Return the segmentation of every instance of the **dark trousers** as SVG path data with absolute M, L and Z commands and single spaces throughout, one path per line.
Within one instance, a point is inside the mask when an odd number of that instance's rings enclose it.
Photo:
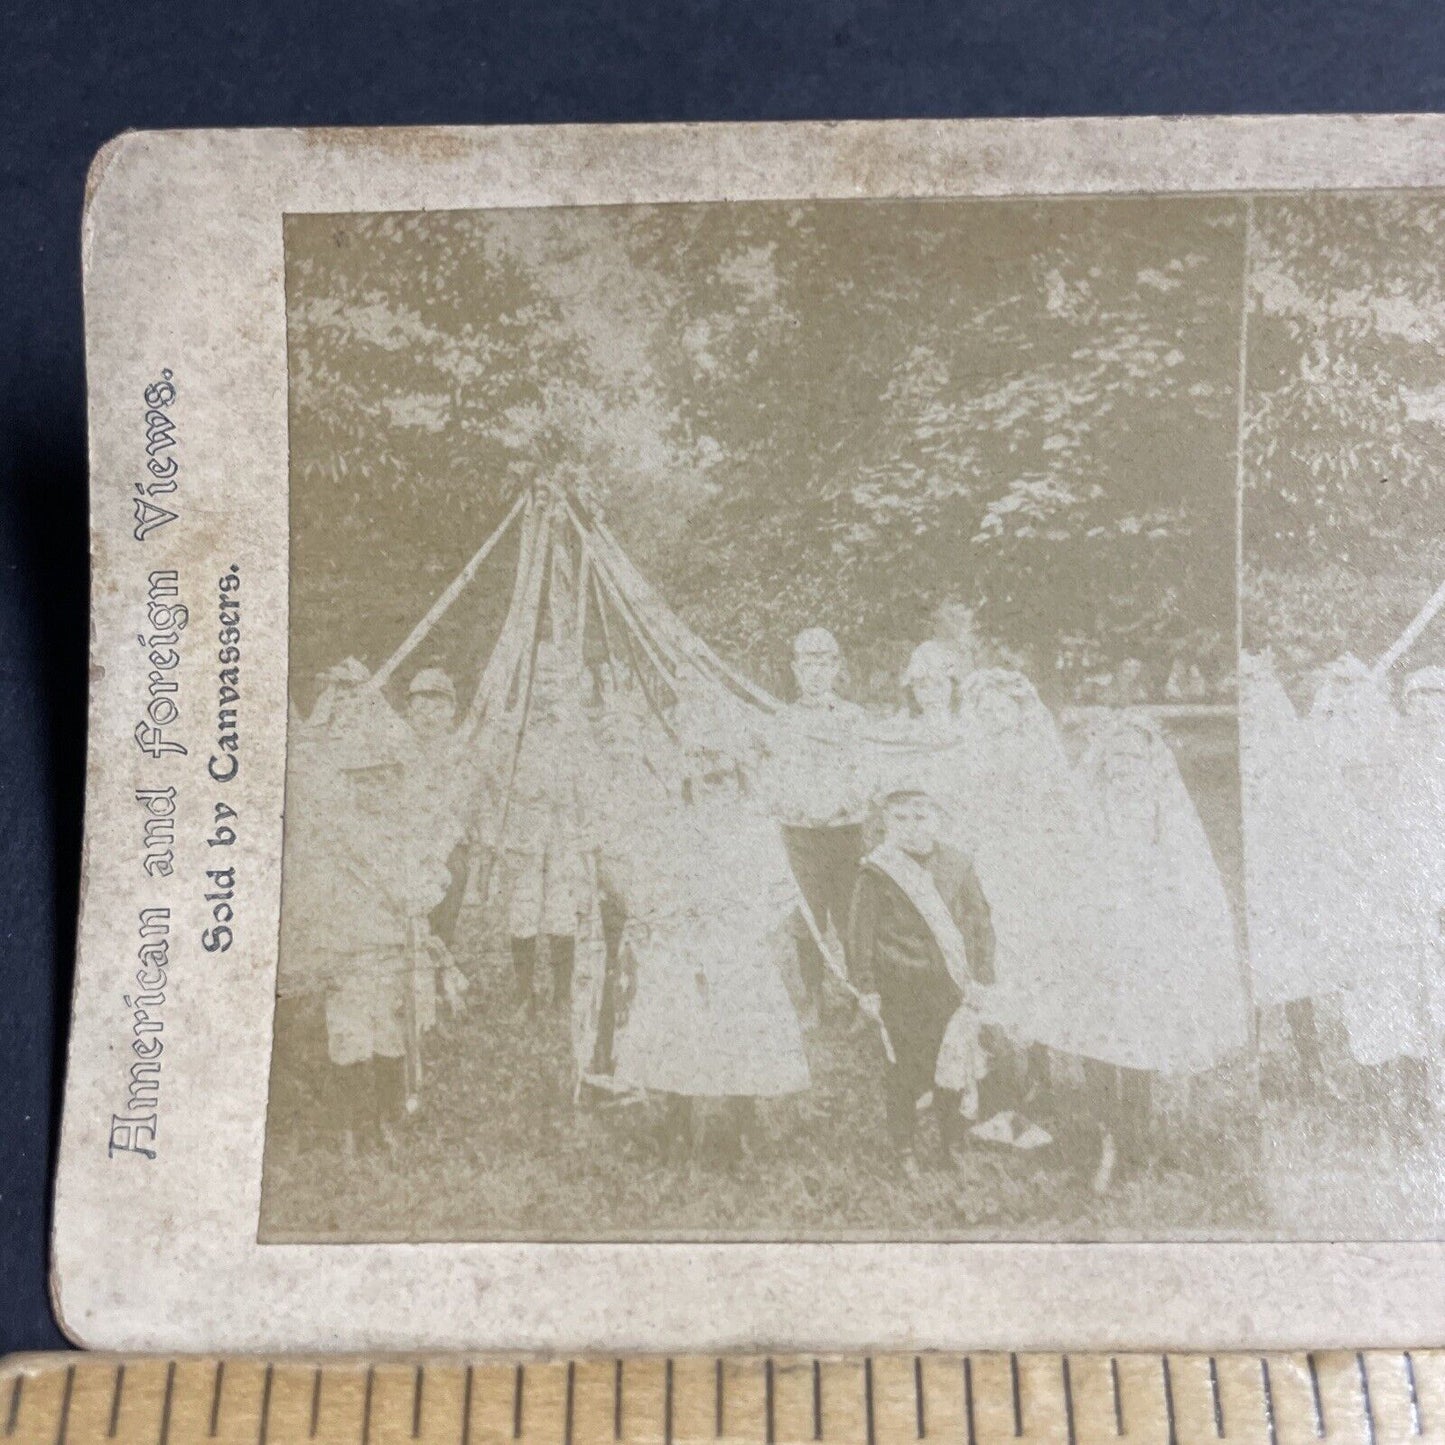
M 811 828 L 783 826 L 782 834 L 792 871 L 820 933 L 826 935 L 830 922 L 842 940 L 846 934 L 851 899 L 863 850 L 863 831 L 861 823 L 836 827 Z M 797 921 L 798 959 L 802 982 L 810 1000 L 816 1003 L 821 993 L 824 959 L 802 917 Z
M 598 902 L 605 947 L 605 970 L 599 1005 L 598 1027 L 591 1064 L 591 1073 L 611 1076 L 615 1066 L 614 1047 L 621 985 L 620 970 L 620 942 L 626 918 L 621 902 L 609 892 L 603 891 Z
M 570 1004 L 572 979 L 575 956 L 575 938 L 569 935 L 547 935 L 549 961 L 553 977 L 552 1006 L 557 1011 Z M 534 977 L 537 958 L 537 936 L 524 937 L 512 936 L 510 943 L 513 963 L 520 995 L 530 1012 L 535 1011 L 536 999 Z
M 920 1089 L 916 1075 L 895 1066 L 890 1068 L 885 1090 L 885 1105 L 889 1141 L 897 1151 L 910 1149 L 914 1142 L 918 1101 L 932 1088 L 932 1112 L 937 1122 L 939 1150 L 947 1158 L 962 1135 L 964 1122 L 960 1113 L 962 1091 L 944 1089 L 931 1085 Z
M 405 1099 L 404 1060 L 375 1057 L 358 1063 L 333 1066 L 340 1127 L 353 1133 L 357 1142 L 365 1146 L 379 1144 L 382 1138 L 381 1126 L 401 1116 Z
M 962 1125 L 959 1111 L 960 1091 L 938 1089 L 934 1084 L 934 1072 L 947 1023 L 957 1005 L 957 993 L 934 986 L 920 986 L 908 989 L 887 985 L 882 998 L 882 1017 L 895 1053 L 895 1062 L 888 1066 L 885 1082 L 885 1111 L 890 1141 L 896 1149 L 908 1149 L 913 1143 L 918 1100 L 931 1091 L 942 1151 L 947 1154 L 959 1136 Z

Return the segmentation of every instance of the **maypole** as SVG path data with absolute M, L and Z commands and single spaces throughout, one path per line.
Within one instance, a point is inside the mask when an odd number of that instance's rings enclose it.
M 676 730 L 656 698 L 649 683 L 647 670 L 640 661 L 626 617 L 619 614 L 628 664 L 650 710 L 669 737 L 676 739 Z M 616 681 L 615 662 L 617 657 L 608 620 L 608 605 L 603 593 L 602 567 L 593 564 L 590 544 L 584 535 L 582 542 L 584 556 L 588 559 L 591 586 L 604 644 L 613 673 L 614 686 Z
M 573 661 L 579 675 L 586 662 L 585 644 L 589 597 L 591 583 L 589 554 L 584 544 L 579 550 L 575 590 L 573 628 L 574 654 Z
M 533 587 L 542 517 L 534 496 L 529 491 L 525 500 L 526 509 L 512 594 L 507 613 L 492 651 L 487 660 L 463 725 L 463 733 L 471 739 L 487 712 L 501 682 L 503 695 L 509 690 L 509 682 L 515 666 L 515 655 Z
M 655 670 L 677 696 L 677 673 L 675 657 L 666 660 L 659 654 L 659 648 L 666 650 L 666 644 L 661 639 L 650 637 L 631 608 L 625 595 L 607 569 L 600 567 L 594 570 L 602 588 L 631 636 L 635 638 Z
M 474 858 L 464 895 L 485 903 L 496 859 L 503 847 L 525 727 L 530 706 L 547 559 L 551 543 L 551 512 L 544 506 L 538 509 L 525 583 L 520 575 L 508 619 L 516 646 L 508 642 L 508 650 L 515 654 L 503 680 L 502 697 L 504 715 L 507 701 L 516 691 L 520 703 L 510 733 L 510 748 L 500 817 L 493 839 L 483 841 L 480 859 Z M 488 688 L 480 685 L 467 721 L 468 735 L 474 739 L 488 705 Z M 486 667 L 494 688 L 507 659 L 501 657 L 504 642 L 500 639 Z
M 604 558 L 637 597 L 639 603 L 651 609 L 656 622 L 673 637 L 675 644 L 698 671 L 706 673 L 705 664 L 715 672 L 713 679 L 741 693 L 750 701 L 770 713 L 779 711 L 782 705 L 780 701 L 723 660 L 706 641 L 691 630 L 662 599 L 648 579 L 636 568 L 606 524 L 599 517 L 591 516 L 589 521 Z M 582 526 L 574 512 L 574 525 Z
M 595 551 L 598 560 L 593 573 L 607 591 L 624 624 L 629 648 L 634 633 L 655 667 L 667 677 L 669 672 L 653 649 L 654 642 L 678 674 L 690 671 L 734 707 L 747 701 L 769 714 L 780 712 L 783 704 L 724 662 L 705 641 L 692 632 L 658 595 L 598 517 L 589 515 L 585 523 L 568 498 L 567 513 L 580 538 L 584 553 Z M 863 997 L 847 975 L 846 968 L 821 930 L 800 884 L 790 870 L 795 904 L 827 970 L 841 989 L 858 1004 Z M 894 1049 L 885 1024 L 875 1018 L 884 1052 L 890 1063 L 895 1061 Z
M 626 628 L 630 648 L 634 634 L 652 665 L 679 699 L 678 681 L 691 673 L 727 697 L 727 684 L 706 667 L 706 645 L 656 599 L 656 594 L 621 552 L 614 540 L 610 545 L 595 517 L 585 523 L 568 499 L 567 514 L 584 547 L 591 550 L 597 563 L 593 570 Z M 650 600 L 654 616 L 644 615 Z
M 1442 583 L 1388 650 L 1384 653 L 1371 670 L 1372 680 L 1380 681 L 1408 651 L 1445 606 L 1445 583 Z
M 569 631 L 573 620 L 567 604 L 570 598 L 574 579 L 571 568 L 571 559 L 560 540 L 555 538 L 550 554 L 549 604 L 548 609 L 553 644 L 560 648 L 566 648 L 571 636 Z

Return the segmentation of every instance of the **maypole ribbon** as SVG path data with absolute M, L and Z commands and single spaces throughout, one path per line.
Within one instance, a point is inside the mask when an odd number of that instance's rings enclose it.
M 797 893 L 797 901 L 799 909 L 812 938 L 819 951 L 828 970 L 848 995 L 861 1006 L 865 997 L 848 978 L 843 967 L 837 960 L 820 930 L 812 910 L 800 888 Z M 891 1065 L 898 1061 L 887 1029 L 881 1018 L 865 1010 L 877 1025 L 887 1061 Z
M 1379 681 L 1400 660 L 1445 606 L 1445 582 L 1443 582 L 1392 645 L 1375 664 L 1371 671 L 1372 680 Z

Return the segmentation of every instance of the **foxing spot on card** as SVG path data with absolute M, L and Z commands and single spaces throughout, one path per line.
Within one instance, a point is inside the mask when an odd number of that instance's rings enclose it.
M 1441 125 L 1427 119 L 1136 122 L 133 137 L 100 165 L 87 227 L 96 582 L 86 893 L 58 1212 L 61 1309 L 82 1337 L 157 1343 L 198 1318 L 190 1343 L 686 1344 L 1321 1343 L 1361 1320 L 1433 1328 L 1445 1194 L 1445 543 Z M 145 244 L 172 281 L 138 313 Z M 132 1262 L 95 1258 L 116 1219 Z M 889 181 L 853 179 L 871 148 Z

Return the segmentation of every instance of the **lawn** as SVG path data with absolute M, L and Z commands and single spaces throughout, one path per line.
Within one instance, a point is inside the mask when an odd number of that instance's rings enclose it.
M 691 1159 L 666 1164 L 660 1144 L 661 1104 L 653 1100 L 572 1102 L 564 1026 L 559 1016 L 518 1017 L 502 940 L 491 936 L 465 964 L 474 981 L 466 1014 L 443 1024 L 427 1040 L 428 1074 L 423 1107 L 400 1127 L 394 1149 L 346 1162 L 335 1137 L 317 1123 L 326 1114 L 316 1061 L 325 1057 L 324 1035 L 315 1009 L 286 1009 L 279 1024 L 263 1202 L 262 1237 L 268 1240 L 394 1240 L 766 1238 L 1064 1239 L 1240 1237 L 1262 1233 L 1253 1070 L 1247 1062 L 1157 1094 L 1157 1149 L 1148 1170 L 1100 1199 L 1088 1187 L 1092 1158 L 1072 1124 L 1082 1112 L 1076 1084 L 1061 1070 L 1049 1097 L 1035 1098 L 1030 1111 L 1056 1133 L 1056 1143 L 1030 1154 L 974 1139 L 952 1172 L 932 1166 L 933 1120 L 920 1117 L 920 1176 L 908 1179 L 885 1142 L 881 1081 L 885 1065 L 875 1034 L 849 1021 L 841 1007 L 809 1037 L 811 1091 L 762 1105 L 762 1140 L 737 1163 L 722 1163 L 715 1120 L 707 1117 Z

